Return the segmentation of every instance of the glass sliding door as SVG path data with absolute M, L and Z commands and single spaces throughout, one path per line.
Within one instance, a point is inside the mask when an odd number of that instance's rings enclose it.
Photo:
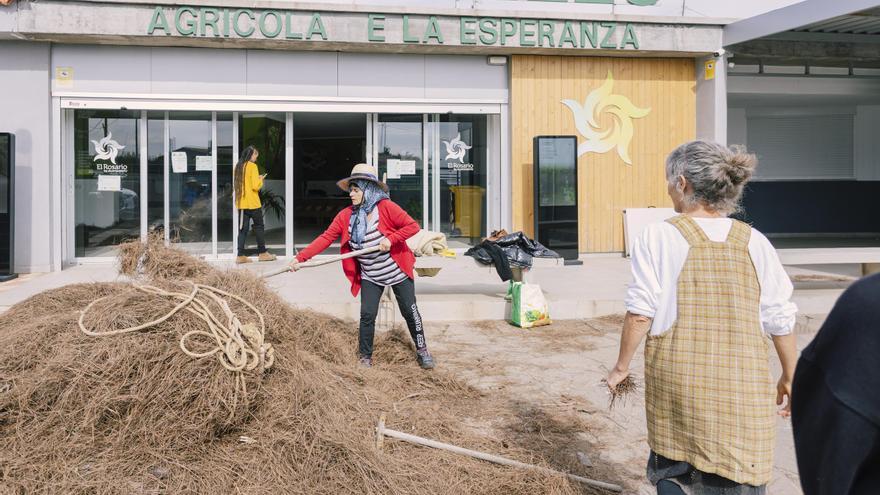
M 303 113 L 293 114 L 294 235 L 296 247 L 303 247 L 324 231 L 338 212 L 351 204 L 347 193 L 338 188 L 335 182 L 349 175 L 354 165 L 366 161 L 367 138 L 366 115 L 362 113 Z
M 374 148 L 376 152 L 376 163 L 380 177 L 384 176 L 390 190 L 391 199 L 401 206 L 409 215 L 424 227 L 426 215 L 424 200 L 425 175 L 424 158 L 425 153 L 424 131 L 424 114 L 378 114 L 373 134 L 376 141 Z
M 148 142 L 147 151 L 147 165 L 148 171 L 147 190 L 148 206 L 147 217 L 148 231 L 157 234 L 165 232 L 166 228 L 165 213 L 165 164 L 167 159 L 165 141 L 166 111 L 150 111 L 147 115 L 147 138 Z
M 285 213 L 286 197 L 285 183 L 287 179 L 286 164 L 286 113 L 241 113 L 239 117 L 239 154 L 246 146 L 253 146 L 259 151 L 259 157 L 256 163 L 261 174 L 266 174 L 263 187 L 259 193 L 264 215 L 266 242 L 267 249 L 274 254 L 281 256 L 285 255 L 286 229 Z M 253 255 L 257 252 L 255 239 L 251 230 L 248 235 L 244 255 Z
M 139 147 L 140 143 L 139 126 L 140 112 L 113 110 L 76 110 L 73 114 L 73 135 L 74 221 L 75 226 L 74 253 L 75 257 L 86 257 L 115 256 L 114 247 L 120 243 L 140 236 L 140 164 Z
M 185 250 L 198 255 L 209 255 L 213 254 L 212 221 L 212 170 L 213 166 L 212 145 L 212 114 L 208 112 L 169 112 L 168 129 L 169 166 L 168 185 L 168 209 L 170 241 L 180 243 Z
M 435 156 L 431 179 L 431 197 L 436 207 L 432 221 L 432 228 L 446 234 L 450 247 L 459 248 L 477 244 L 486 236 L 488 155 L 487 150 L 487 119 L 485 115 L 439 114 L 434 117 L 435 146 L 434 150 Z
M 216 228 L 217 238 L 217 255 L 233 254 L 234 250 L 233 242 L 235 225 L 233 215 L 232 201 L 233 195 L 233 169 L 237 159 L 234 155 L 234 128 L 232 113 L 217 112 L 216 118 L 217 188 Z

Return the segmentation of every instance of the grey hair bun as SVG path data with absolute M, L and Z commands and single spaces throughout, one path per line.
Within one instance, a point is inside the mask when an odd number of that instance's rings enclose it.
M 723 159 L 719 167 L 725 174 L 732 185 L 737 186 L 743 184 L 749 180 L 755 171 L 758 162 L 755 155 L 747 152 L 743 146 L 737 145 L 732 145 L 722 154 Z

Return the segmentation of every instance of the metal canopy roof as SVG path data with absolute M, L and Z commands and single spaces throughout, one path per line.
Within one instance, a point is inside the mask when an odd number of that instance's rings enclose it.
M 875 8 L 852 14 L 840 16 L 791 30 L 795 32 L 826 33 L 853 34 L 866 34 L 873 35 L 880 34 L 880 8 Z

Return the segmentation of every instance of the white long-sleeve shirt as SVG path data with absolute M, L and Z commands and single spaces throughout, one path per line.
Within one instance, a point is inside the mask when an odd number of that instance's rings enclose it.
M 667 222 L 658 222 L 648 226 L 635 242 L 632 254 L 632 271 L 633 279 L 628 289 L 625 305 L 629 312 L 653 318 L 650 335 L 659 335 L 670 329 L 677 319 L 677 280 L 688 255 L 689 245 L 677 228 Z M 769 335 L 787 335 L 794 329 L 797 307 L 791 300 L 793 285 L 779 260 L 775 250 L 765 236 L 752 228 L 748 249 L 761 287 L 760 304 L 760 322 L 765 333 Z M 726 239 L 733 222 L 728 218 L 693 218 L 711 241 L 721 242 Z

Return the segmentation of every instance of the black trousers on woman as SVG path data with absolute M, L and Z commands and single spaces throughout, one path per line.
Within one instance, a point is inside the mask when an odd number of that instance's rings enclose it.
M 379 304 L 384 288 L 367 280 L 362 280 L 359 337 L 359 356 L 364 357 L 371 357 L 373 352 L 373 342 L 375 330 L 375 323 L 378 313 Z M 406 323 L 418 352 L 426 350 L 426 345 L 421 317 L 416 304 L 414 280 L 407 278 L 392 287 L 398 303 L 399 309 Z
M 262 208 L 257 208 L 253 209 L 245 209 L 239 210 L 239 229 L 237 241 L 238 241 L 238 255 L 242 256 L 245 249 L 246 239 L 249 230 L 251 219 L 253 222 L 253 230 L 257 241 L 258 249 L 258 254 L 267 251 L 265 244 L 264 227 L 264 220 Z

